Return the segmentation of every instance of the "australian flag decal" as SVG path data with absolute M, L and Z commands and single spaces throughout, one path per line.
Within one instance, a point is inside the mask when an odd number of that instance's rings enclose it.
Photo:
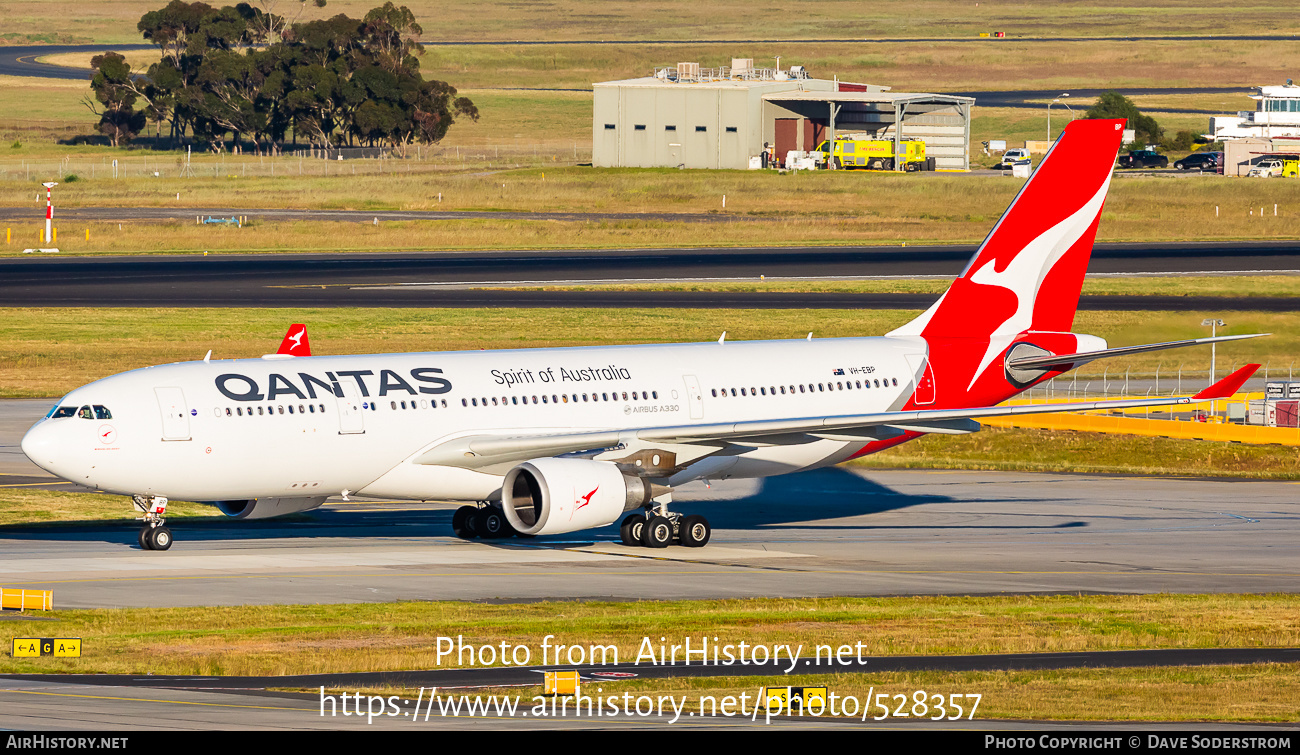
M 845 374 L 844 368 L 840 368 L 833 371 L 833 375 L 840 376 L 846 375 Z

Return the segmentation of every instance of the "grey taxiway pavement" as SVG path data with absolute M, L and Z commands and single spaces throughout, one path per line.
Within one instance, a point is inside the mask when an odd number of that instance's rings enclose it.
M 618 544 L 616 527 L 531 540 L 461 541 L 450 535 L 451 505 L 375 502 L 328 503 L 318 511 L 288 519 L 253 522 L 212 519 L 170 521 L 177 543 L 169 552 L 141 552 L 125 498 L 120 521 L 0 530 L 0 585 L 52 589 L 58 607 L 213 605 L 421 600 L 660 599 L 789 596 L 1022 593 L 1291 592 L 1300 584 L 1300 515 L 1293 483 L 978 472 L 887 471 L 835 468 L 757 481 L 731 481 L 680 488 L 676 509 L 707 514 L 715 527 L 712 543 L 702 549 L 675 547 L 654 551 Z
M 676 497 L 678 511 L 706 514 L 716 529 L 706 548 L 633 549 L 619 544 L 616 526 L 552 537 L 466 542 L 451 536 L 452 504 L 334 500 L 315 511 L 284 519 L 240 521 L 220 517 L 170 520 L 177 543 L 169 552 L 141 552 L 126 498 L 118 520 L 0 529 L 0 585 L 52 589 L 58 607 L 213 605 L 421 600 L 656 599 L 791 596 L 1014 593 L 1291 592 L 1300 584 L 1300 507 L 1297 483 L 1050 474 L 863 469 L 839 467 L 780 477 L 683 486 Z M 0 401 L 0 485 L 72 490 L 27 461 L 18 447 L 22 432 L 49 407 L 49 401 Z

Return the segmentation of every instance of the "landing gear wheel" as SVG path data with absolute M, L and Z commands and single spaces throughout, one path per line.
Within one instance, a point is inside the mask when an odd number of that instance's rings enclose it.
M 474 518 L 474 529 L 485 539 L 497 539 L 511 536 L 513 531 L 506 519 L 502 510 L 496 507 L 488 506 L 477 511 Z
M 142 550 L 151 550 L 152 548 L 149 541 L 152 528 L 147 526 L 141 528 L 138 534 L 138 544 Z
M 147 537 L 149 546 L 151 550 L 166 551 L 171 547 L 173 541 L 171 531 L 165 526 L 160 526 L 151 529 Z
M 666 517 L 657 515 L 648 519 L 642 529 L 642 545 L 651 548 L 666 548 L 671 542 L 674 535 L 672 521 Z
M 620 537 L 624 545 L 636 547 L 642 545 L 641 539 L 646 520 L 645 516 L 640 514 L 631 514 L 624 519 L 620 525 Z
M 711 527 L 706 518 L 700 515 L 691 515 L 682 518 L 680 529 L 680 538 L 682 546 L 691 547 L 702 547 L 707 544 L 711 536 Z
M 473 506 L 466 505 L 458 508 L 453 515 L 452 524 L 452 528 L 456 537 L 467 540 L 476 538 L 478 534 L 474 528 L 475 519 L 478 509 Z

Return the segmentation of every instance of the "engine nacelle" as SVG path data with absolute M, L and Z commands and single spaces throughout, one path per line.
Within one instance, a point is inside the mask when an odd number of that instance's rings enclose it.
M 582 459 L 539 458 L 523 463 L 508 472 L 502 485 L 502 508 L 513 529 L 525 535 L 557 534 L 604 526 L 614 522 L 624 513 L 642 506 L 652 498 L 652 485 L 644 479 L 625 475 L 614 463 Z
M 240 519 L 265 519 L 315 509 L 324 503 L 327 497 L 266 498 L 243 500 L 219 501 L 214 503 L 222 513 L 230 517 Z

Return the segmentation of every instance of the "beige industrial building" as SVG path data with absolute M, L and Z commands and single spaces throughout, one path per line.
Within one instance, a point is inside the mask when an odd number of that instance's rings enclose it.
M 974 98 L 928 93 L 895 93 L 884 87 L 811 78 L 799 65 L 787 70 L 754 68 L 750 59 L 736 59 L 731 66 L 705 70 L 692 63 L 657 69 L 653 76 L 594 84 L 593 164 L 598 167 L 666 167 L 743 169 L 771 143 L 779 160 L 792 150 L 813 150 L 821 141 L 851 132 L 888 140 L 920 139 L 926 142 L 926 154 L 938 169 L 969 170 L 970 114 Z
M 1273 157 L 1292 159 L 1300 157 L 1300 137 L 1292 136 L 1280 136 L 1276 137 L 1254 137 L 1224 140 L 1224 176 L 1246 176 L 1250 170 L 1264 160 Z

